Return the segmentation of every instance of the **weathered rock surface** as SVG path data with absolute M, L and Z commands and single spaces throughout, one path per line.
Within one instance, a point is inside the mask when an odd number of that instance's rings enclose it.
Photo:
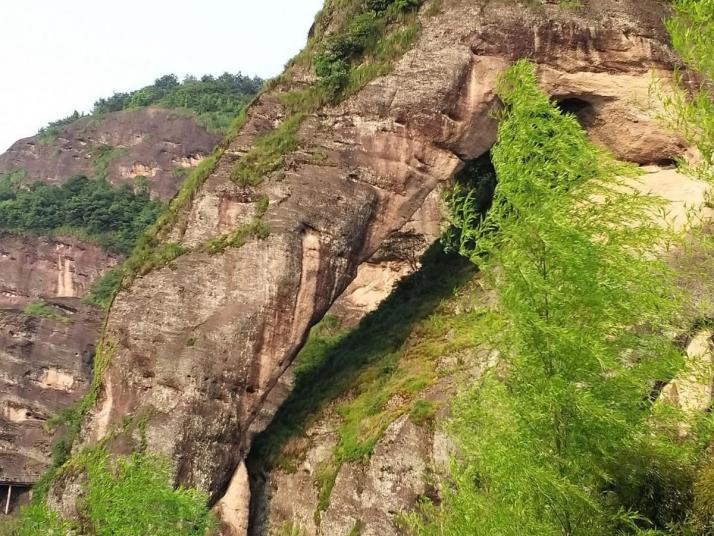
M 98 246 L 72 237 L 41 237 L 0 231 L 0 478 L 36 480 L 49 465 L 52 436 L 42 426 L 46 420 L 75 402 L 85 393 L 90 381 L 94 347 L 103 313 L 81 301 L 97 277 L 122 260 Z M 23 182 L 41 181 L 56 185 L 77 174 L 96 175 L 95 159 L 101 151 L 114 150 L 116 157 L 109 159 L 105 172 L 108 180 L 116 185 L 132 180 L 138 175 L 146 176 L 153 195 L 167 200 L 175 194 L 184 176 L 176 171 L 194 166 L 213 149 L 219 138 L 198 125 L 194 119 L 170 110 L 148 108 L 107 114 L 100 118 L 86 117 L 64 127 L 56 138 L 48 139 L 37 136 L 18 141 L 0 157 L 0 175 L 20 169 Z M 26 306 L 39 301 L 47 302 L 47 311 L 64 318 L 30 316 L 24 312 Z
M 91 379 L 91 368 L 96 338 L 102 315 L 95 307 L 84 304 L 80 300 L 91 284 L 103 271 L 117 263 L 118 259 L 97 246 L 70 237 L 51 238 L 0 233 L 0 479 L 12 477 L 35 481 L 49 464 L 52 436 L 42 426 L 47 419 L 70 405 L 85 393 Z M 43 300 L 49 317 L 32 316 L 24 312 L 26 306 Z
M 662 1 L 585 1 L 579 10 L 552 5 L 532 7 L 486 2 L 447 0 L 436 16 L 421 15 L 423 34 L 390 75 L 378 78 L 341 105 L 307 117 L 299 130 L 300 148 L 285 159 L 285 168 L 254 187 L 241 187 L 230 180 L 231 169 L 260 135 L 270 131 L 288 115 L 278 96 L 300 82 L 282 82 L 262 95 L 249 111 L 247 125 L 230 145 L 214 171 L 163 238 L 189 248 L 189 252 L 137 280 L 118 296 L 110 313 L 105 337 L 114 349 L 99 405 L 88 418 L 83 441 L 97 440 L 128 415 L 151 410 L 145 436 L 150 449 L 165 453 L 173 462 L 177 482 L 206 490 L 216 502 L 223 496 L 245 456 L 264 404 L 303 342 L 308 328 L 322 317 L 355 278 L 362 263 L 371 258 L 390 237 L 404 228 L 428 197 L 460 168 L 462 160 L 479 157 L 495 140 L 495 84 L 499 72 L 517 58 L 528 57 L 537 63 L 544 88 L 583 116 L 595 139 L 623 158 L 644 164 L 665 162 L 684 151 L 684 144 L 634 104 L 647 99 L 652 69 L 666 77 L 674 63 L 660 19 L 667 5 Z M 261 194 L 271 200 L 264 220 L 271 228 L 270 236 L 214 255 L 199 246 L 252 220 Z M 367 494 L 357 499 L 346 497 L 324 521 L 342 531 L 354 505 L 368 500 Z M 411 437 L 419 431 L 395 427 L 394 440 Z M 245 532 L 241 522 L 232 526 L 235 533 Z M 383 521 L 376 522 L 372 533 L 378 534 Z M 345 482 L 358 477 L 345 473 Z M 376 496 L 393 488 L 388 484 Z
M 361 528 L 360 534 L 375 536 L 398 535 L 395 523 L 397 516 L 412 509 L 420 496 L 436 496 L 436 490 L 428 479 L 448 459 L 450 444 L 443 432 L 415 424 L 406 414 L 389 425 L 367 463 L 351 462 L 343 465 L 337 476 L 327 509 L 317 516 L 319 498 L 315 482 L 321 464 L 327 461 L 336 442 L 335 431 L 339 424 L 334 416 L 321 419 L 308 433 L 313 446 L 294 473 L 275 471 L 253 477 L 262 480 L 255 488 L 252 523 L 249 535 L 254 536 L 277 533 L 283 527 L 293 526 L 308 535 L 349 534 L 356 526 Z
M 194 117 L 172 110 L 151 107 L 110 113 L 100 117 L 89 116 L 78 120 L 63 128 L 56 137 L 48 139 L 38 136 L 19 140 L 0 156 L 0 175 L 17 170 L 25 170 L 24 182 L 40 181 L 52 184 L 61 183 L 75 175 L 97 176 L 96 160 L 102 151 L 115 150 L 104 171 L 109 182 L 118 185 L 140 176 L 146 177 L 153 196 L 166 200 L 174 196 L 183 178 L 181 170 L 194 166 L 210 153 L 220 139 L 219 135 L 210 133 L 196 123 Z
M 50 461 L 52 436 L 43 427 L 47 419 L 69 406 L 85 393 L 91 380 L 91 368 L 96 336 L 101 320 L 100 312 L 71 298 L 59 298 L 47 301 L 47 306 L 63 316 L 65 320 L 27 315 L 20 309 L 0 307 L 0 481 L 35 482 L 48 466 Z
M 108 253 L 98 246 L 70 237 L 47 238 L 30 235 L 24 236 L 0 231 L 0 307 L 22 307 L 33 301 L 43 298 L 80 298 L 84 296 L 95 279 L 108 268 L 116 265 L 119 260 L 116 256 Z

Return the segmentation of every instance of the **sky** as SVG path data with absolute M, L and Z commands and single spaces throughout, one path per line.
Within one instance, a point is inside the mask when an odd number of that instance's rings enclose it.
M 149 84 L 161 75 L 173 73 L 181 78 L 186 75 L 220 74 L 227 71 L 268 78 L 280 73 L 285 63 L 304 46 L 308 31 L 324 0 L 121 0 L 23 0 L 19 2 L 0 0 L 0 138 L 0 154 L 18 139 L 32 135 L 50 121 L 69 116 L 74 110 L 88 112 L 97 98 L 110 96 L 114 92 L 134 90 Z

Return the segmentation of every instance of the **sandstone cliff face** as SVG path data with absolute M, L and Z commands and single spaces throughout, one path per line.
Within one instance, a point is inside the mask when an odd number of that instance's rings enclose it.
M 95 279 L 108 268 L 116 265 L 119 260 L 116 256 L 106 252 L 100 247 L 71 237 L 55 238 L 39 237 L 30 235 L 22 236 L 0 231 L 0 307 L 24 306 L 33 301 L 43 298 L 80 298 L 84 296 Z
M 281 454 L 291 462 L 272 465 L 259 450 L 251 452 L 248 461 L 251 494 L 249 534 L 253 536 L 292 533 L 308 536 L 347 534 L 357 526 L 362 536 L 396 536 L 404 533 L 400 528 L 400 514 L 412 511 L 421 499 L 438 503 L 442 492 L 438 483 L 448 481 L 448 462 L 458 454 L 443 426 L 449 419 L 449 404 L 461 386 L 475 383 L 486 368 L 497 364 L 497 354 L 475 333 L 464 343 L 458 344 L 458 328 L 446 321 L 454 322 L 489 304 L 492 296 L 480 287 L 476 277 L 464 286 L 458 286 L 443 296 L 442 309 L 412 326 L 400 364 L 417 351 L 419 346 L 434 340 L 444 341 L 444 349 L 431 364 L 437 371 L 435 380 L 419 392 L 418 400 L 427 402 L 435 409 L 431 419 L 417 420 L 411 413 L 394 411 L 406 396 L 397 391 L 379 411 L 389 415 L 390 423 L 368 457 L 339 464 L 333 486 L 324 500 L 324 470 L 332 463 L 339 448 L 344 408 L 357 400 L 363 387 L 348 389 L 315 411 L 305 427 L 281 445 Z M 678 173 L 674 169 L 653 167 L 644 168 L 639 187 L 643 193 L 657 195 L 668 202 L 666 223 L 682 228 L 686 212 L 696 221 L 710 221 L 714 213 L 706 201 L 712 186 Z M 710 411 L 712 404 L 712 330 L 708 327 L 685 337 L 681 342 L 689 358 L 691 370 L 667 385 L 662 392 L 662 399 L 683 409 L 694 412 Z M 712 310 L 708 297 L 712 282 L 705 274 L 712 273 L 714 250 L 698 247 L 690 252 L 677 251 L 671 264 L 681 275 L 679 285 L 690 292 L 699 313 L 691 318 L 710 317 Z M 280 437 L 271 425 L 267 430 L 267 436 Z M 371 379 L 375 375 L 364 367 L 363 376 Z M 423 329 L 424 324 L 435 326 L 431 331 Z M 372 382 L 384 381 L 383 377 L 377 376 Z M 434 277 L 432 271 L 424 277 Z
M 91 368 L 96 338 L 103 314 L 95 308 L 80 302 L 91 284 L 103 271 L 117 263 L 118 259 L 98 247 L 73 238 L 48 238 L 0 233 L 0 479 L 12 479 L 31 482 L 36 480 L 49 465 L 52 436 L 42 427 L 46 420 L 69 406 L 85 393 L 91 379 Z M 25 313 L 27 306 L 44 301 L 42 315 Z
M 658 1 L 586 1 L 579 10 L 549 4 L 532 8 L 510 4 L 447 0 L 436 15 L 421 14 L 423 31 L 414 48 L 397 63 L 392 74 L 376 79 L 341 105 L 307 117 L 299 130 L 300 148 L 286 157 L 284 169 L 265 177 L 261 185 L 243 188 L 230 180 L 230 171 L 260 135 L 272 131 L 287 115 L 279 96 L 301 82 L 283 82 L 263 94 L 249 110 L 247 124 L 226 150 L 217 167 L 163 238 L 187 248 L 187 253 L 140 278 L 118 296 L 109 315 L 105 338 L 113 350 L 100 401 L 85 424 L 84 442 L 100 439 L 127 415 L 150 415 L 145 433 L 149 449 L 165 453 L 173 462 L 177 482 L 207 490 L 220 509 L 235 531 L 245 529 L 246 472 L 243 463 L 253 436 L 265 424 L 265 402 L 298 351 L 310 326 L 320 319 L 386 241 L 402 230 L 438 187 L 449 180 L 465 160 L 481 156 L 495 141 L 495 84 L 498 73 L 517 58 L 528 57 L 538 64 L 543 88 L 579 114 L 595 138 L 621 157 L 642 164 L 666 162 L 686 149 L 680 139 L 662 130 L 653 117 L 636 103 L 647 102 L 652 69 L 666 77 L 673 61 L 660 20 L 667 3 Z M 261 195 L 270 199 L 263 221 L 271 228 L 269 237 L 212 255 L 202 245 L 251 221 Z M 422 433 L 402 423 L 392 428 L 391 437 L 415 437 Z
M 94 348 L 103 315 L 102 311 L 81 302 L 94 281 L 107 270 L 123 260 L 93 244 L 71 237 L 51 238 L 0 232 L 0 477 L 35 481 L 49 465 L 52 437 L 43 427 L 44 421 L 73 404 L 85 393 L 90 381 Z M 18 141 L 0 157 L 0 175 L 22 169 L 22 180 L 28 183 L 37 180 L 51 184 L 60 183 L 76 174 L 97 175 L 97 158 L 102 150 L 114 152 L 102 171 L 114 185 L 133 180 L 136 175 L 146 176 L 153 195 L 163 199 L 172 198 L 185 175 L 176 172 L 194 166 L 214 148 L 219 138 L 198 125 L 193 118 L 166 109 L 148 108 L 106 114 L 102 118 L 86 117 L 68 125 L 53 140 L 37 136 Z M 25 313 L 27 305 L 46 301 L 45 317 Z
M 51 318 L 27 315 L 21 310 L 0 307 L 0 481 L 35 482 L 47 468 L 50 461 L 52 436 L 42 427 L 48 419 L 69 406 L 85 393 L 91 380 L 91 368 L 97 334 L 101 321 L 101 312 L 74 299 L 58 299 L 49 301 L 47 306 L 63 318 Z
M 52 184 L 61 182 L 75 175 L 97 176 L 98 157 L 111 150 L 106 169 L 100 169 L 111 183 L 117 185 L 139 176 L 146 177 L 153 195 L 165 200 L 172 198 L 184 178 L 179 171 L 194 166 L 210 153 L 220 139 L 219 135 L 210 133 L 196 123 L 192 117 L 173 110 L 152 107 L 110 113 L 97 117 L 91 116 L 82 118 L 61 129 L 56 137 L 35 136 L 17 141 L 6 153 L 0 155 L 0 175 L 17 170 L 25 170 L 25 182 L 40 181 Z

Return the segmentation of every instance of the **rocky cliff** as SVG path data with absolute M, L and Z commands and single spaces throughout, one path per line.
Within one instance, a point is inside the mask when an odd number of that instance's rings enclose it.
M 178 202 L 157 238 L 174 249 L 169 263 L 155 263 L 115 298 L 104 335 L 107 366 L 98 403 L 85 420 L 82 441 L 85 446 L 115 431 L 128 415 L 145 418 L 143 444 L 170 457 L 176 482 L 206 490 L 226 524 L 225 534 L 246 532 L 248 521 L 248 482 L 244 462 L 256 433 L 265 426 L 276 406 L 274 395 L 310 329 L 362 273 L 365 277 L 347 292 L 352 301 L 384 277 L 383 272 L 368 274 L 382 247 L 408 228 L 414 217 L 467 161 L 483 155 L 495 141 L 497 101 L 494 88 L 498 73 L 517 58 L 528 57 L 537 64 L 542 86 L 568 110 L 576 113 L 593 138 L 623 159 L 640 164 L 667 164 L 687 149 L 682 141 L 659 126 L 649 95 L 652 71 L 667 79 L 675 63 L 661 20 L 668 6 L 664 1 L 584 1 L 580 7 L 549 2 L 542 5 L 448 0 L 425 5 L 417 16 L 421 31 L 412 49 L 396 61 L 390 73 L 376 78 L 343 102 L 295 114 L 293 104 L 314 81 L 314 74 L 299 60 L 249 108 L 244 126 L 227 142 L 206 179 Z M 380 522 L 363 534 L 383 534 L 396 509 L 407 506 L 425 489 L 412 485 L 402 499 L 374 500 L 403 486 L 376 484 L 392 461 L 383 457 L 386 450 L 419 444 L 422 451 L 402 460 L 420 474 L 435 452 L 422 437 L 426 432 L 410 425 L 402 410 L 388 427 L 369 465 L 338 473 L 334 491 L 345 496 L 333 510 L 325 510 L 323 535 L 354 529 L 360 507 L 377 510 Z M 55 485 L 52 504 L 71 517 L 77 490 L 69 479 Z M 340 13 L 329 3 L 315 28 L 316 39 L 325 38 L 340 27 Z M 136 437 L 109 442 L 109 448 L 123 453 Z M 306 479 L 293 488 L 311 497 Z M 253 165 L 265 153 L 271 158 L 270 165 Z M 246 165 L 257 172 L 245 179 Z M 425 245 L 435 234 L 422 233 Z M 359 497 L 358 489 L 375 490 Z M 339 426 L 328 419 L 323 428 Z
M 67 408 L 84 395 L 90 382 L 96 340 L 104 314 L 97 307 L 82 302 L 92 284 L 108 269 L 118 264 L 123 259 L 92 243 L 68 236 L 47 237 L 0 232 L 0 478 L 34 482 L 50 464 L 52 435 L 43 426 L 49 418 Z M 40 135 L 18 141 L 0 157 L 0 176 L 9 174 L 25 183 L 36 181 L 58 184 L 75 175 L 104 176 L 114 185 L 134 181 L 138 175 L 145 177 L 153 195 L 165 200 L 173 196 L 188 172 L 213 150 L 220 137 L 200 126 L 193 117 L 177 111 L 157 108 L 142 108 L 82 118 L 60 129 L 51 136 Z
M 74 175 L 105 176 L 113 184 L 118 185 L 140 176 L 146 178 L 153 195 L 165 200 L 172 198 L 185 176 L 185 171 L 194 166 L 210 153 L 220 139 L 220 135 L 209 132 L 198 124 L 193 116 L 176 110 L 148 107 L 83 117 L 50 134 L 42 134 L 17 141 L 0 158 L 0 175 L 19 170 L 23 182 L 41 181 L 52 184 L 61 183 Z

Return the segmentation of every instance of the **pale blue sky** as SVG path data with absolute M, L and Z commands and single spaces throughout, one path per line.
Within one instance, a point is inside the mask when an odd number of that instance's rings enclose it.
M 180 0 L 30 0 L 12 1 L 2 0 L 0 11 L 0 66 L 3 75 L 0 84 L 0 153 L 16 140 L 33 134 L 49 121 L 67 116 L 75 110 L 88 111 L 97 98 L 110 95 L 115 91 L 128 91 L 149 84 L 163 74 L 174 73 L 181 77 L 185 75 L 220 74 L 225 71 L 270 77 L 279 73 L 287 60 L 301 49 L 315 15 L 322 5 L 323 0 Z

